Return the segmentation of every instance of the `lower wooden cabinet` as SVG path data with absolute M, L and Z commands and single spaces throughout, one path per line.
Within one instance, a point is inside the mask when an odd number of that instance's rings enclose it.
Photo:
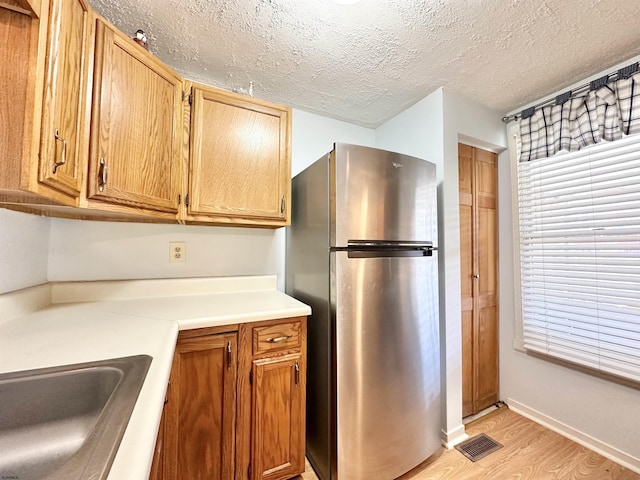
M 178 339 L 150 477 L 151 480 L 286 480 L 304 472 L 305 466 L 306 334 L 306 317 L 286 319 L 183 331 Z
M 252 395 L 252 431 L 250 480 L 273 480 L 291 477 L 304 471 L 304 427 L 304 394 L 305 388 L 301 352 L 281 357 L 253 360 L 252 373 L 253 382 Z
M 174 356 L 168 391 L 168 401 L 165 406 L 165 422 L 163 472 L 165 480 L 198 479 L 209 479 L 232 480 L 234 472 L 234 444 L 235 430 L 237 351 L 237 336 L 235 332 L 179 339 Z

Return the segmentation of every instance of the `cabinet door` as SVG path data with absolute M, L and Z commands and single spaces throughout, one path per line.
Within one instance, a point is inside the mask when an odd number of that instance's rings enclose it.
M 290 109 L 266 102 L 209 88 L 194 87 L 191 116 L 189 194 L 188 215 L 203 216 L 223 222 L 254 223 L 269 225 L 285 225 L 288 221 L 290 189 Z
M 180 339 L 177 345 L 171 372 L 168 402 L 165 407 L 166 419 L 165 435 L 164 480 L 196 479 L 219 480 L 232 480 L 234 475 L 234 443 L 236 399 L 237 342 L 235 333 Z
M 112 203 L 145 208 L 158 211 L 177 213 L 180 178 L 179 142 L 182 87 L 180 77 L 127 37 L 98 19 L 96 26 L 96 45 L 91 135 L 90 175 L 88 183 L 90 198 Z
M 262 359 L 253 361 L 252 419 L 251 480 L 271 480 L 288 478 L 305 471 L 305 437 L 304 433 L 305 384 L 306 373 L 302 353 L 297 353 L 279 357 Z
M 85 103 L 86 87 L 86 77 L 85 73 L 87 38 L 89 27 L 89 8 L 84 0 L 53 0 L 51 4 L 47 45 L 47 50 L 39 165 L 39 181 L 73 197 L 79 196 L 84 173 L 86 154 L 81 148 L 81 120 Z

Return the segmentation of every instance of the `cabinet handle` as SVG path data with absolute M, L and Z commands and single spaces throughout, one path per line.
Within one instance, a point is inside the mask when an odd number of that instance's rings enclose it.
M 480 275 L 479 277 L 479 274 L 473 274 L 473 278 L 475 279 L 479 279 Z
M 285 197 L 284 194 L 281 198 L 280 212 L 281 216 L 284 216 L 285 212 L 286 200 L 285 202 Z
M 232 350 L 231 343 L 232 342 L 228 341 L 227 346 L 226 353 L 227 351 L 227 368 L 229 369 L 231 368 L 232 356 Z
M 108 167 L 107 167 L 105 159 L 101 157 L 99 163 L 100 165 L 98 175 L 99 177 L 98 188 L 100 192 L 103 192 L 108 178 Z
M 296 386 L 299 385 L 300 377 L 300 370 L 299 366 L 298 361 L 296 361 L 294 366 L 295 376 L 295 384 Z
M 266 339 L 266 342 L 273 343 L 279 343 L 287 340 L 292 337 L 292 334 L 287 334 L 289 335 L 285 335 L 277 337 L 270 337 Z
M 62 152 L 60 161 L 54 161 L 53 168 L 53 173 L 56 173 L 58 167 L 66 164 L 66 155 L 67 143 L 65 139 L 59 135 L 59 130 L 56 128 L 54 132 L 54 136 L 56 141 L 62 142 Z M 57 149 L 55 153 L 55 157 L 57 160 Z

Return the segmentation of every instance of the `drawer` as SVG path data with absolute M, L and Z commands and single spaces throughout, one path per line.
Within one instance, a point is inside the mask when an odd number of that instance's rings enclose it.
M 253 328 L 252 336 L 253 340 L 253 355 L 256 355 L 281 350 L 293 349 L 301 347 L 301 321 L 297 321 L 278 323 L 279 324 Z

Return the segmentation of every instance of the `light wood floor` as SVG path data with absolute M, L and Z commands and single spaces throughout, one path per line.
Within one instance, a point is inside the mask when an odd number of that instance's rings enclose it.
M 505 447 L 474 463 L 467 459 L 455 449 L 449 450 L 442 449 L 420 466 L 403 476 L 399 480 L 535 480 L 640 480 L 640 475 L 628 470 L 592 451 L 503 407 L 467 425 L 466 430 L 470 437 L 484 432 Z M 298 480 L 318 480 L 308 463 L 307 470 Z

